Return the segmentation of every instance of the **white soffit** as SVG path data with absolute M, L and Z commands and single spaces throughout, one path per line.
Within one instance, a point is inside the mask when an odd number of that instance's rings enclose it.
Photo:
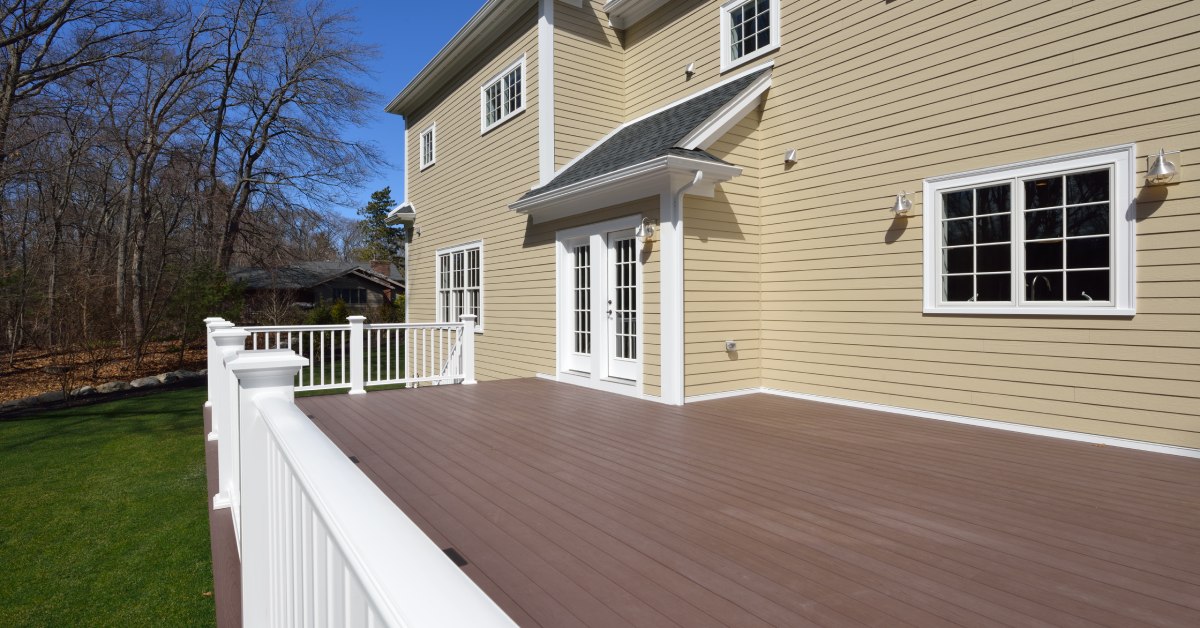
M 610 0 L 603 5 L 602 10 L 608 15 L 611 26 L 618 29 L 624 29 L 644 18 L 663 5 L 667 4 L 667 0 Z

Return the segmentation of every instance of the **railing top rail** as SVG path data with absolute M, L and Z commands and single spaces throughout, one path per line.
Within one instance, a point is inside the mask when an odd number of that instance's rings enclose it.
M 386 625 L 419 628 L 439 626 L 475 626 L 483 628 L 515 625 L 510 618 L 459 569 L 446 559 L 442 551 L 289 400 L 276 397 L 259 398 L 257 406 L 286 460 L 328 528 L 331 537 L 360 581 Z
M 437 323 L 385 323 L 365 324 L 365 328 L 374 329 L 438 329 L 461 328 L 465 325 L 461 322 L 439 322 Z
M 248 326 L 241 328 L 251 333 L 258 332 L 278 332 L 301 331 L 319 331 L 342 330 L 350 330 L 350 324 L 333 324 L 331 325 L 302 325 L 280 326 Z

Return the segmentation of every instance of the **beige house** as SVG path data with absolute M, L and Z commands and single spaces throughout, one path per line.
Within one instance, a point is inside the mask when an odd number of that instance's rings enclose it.
M 387 107 L 406 119 L 405 199 L 392 218 L 416 225 L 408 250 L 407 321 L 452 321 L 465 312 L 479 315 L 475 369 L 480 380 L 537 376 L 670 404 L 762 392 L 1059 435 L 1083 434 L 1168 448 L 1200 448 L 1200 185 L 1193 155 L 1200 151 L 1199 6 L 1195 3 L 1093 2 L 690 0 L 490 0 Z

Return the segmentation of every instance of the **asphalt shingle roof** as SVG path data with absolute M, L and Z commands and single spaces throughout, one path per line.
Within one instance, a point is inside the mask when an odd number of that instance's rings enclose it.
M 368 265 L 351 262 L 333 261 L 319 261 L 317 262 L 302 262 L 279 268 L 264 268 L 252 267 L 236 269 L 230 272 L 231 279 L 242 283 L 252 289 L 302 289 L 312 287 L 326 282 L 359 269 L 367 271 L 384 281 L 385 276 L 373 273 Z
M 720 159 L 704 151 L 679 148 L 678 144 L 692 131 L 734 98 L 768 70 L 764 69 L 744 76 L 623 128 L 559 174 L 544 186 L 530 191 L 523 196 L 522 200 L 533 198 L 554 190 L 670 154 L 723 163 Z

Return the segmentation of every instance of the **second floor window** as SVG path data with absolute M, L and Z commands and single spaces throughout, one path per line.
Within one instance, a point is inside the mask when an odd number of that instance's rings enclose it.
M 435 133 L 435 125 L 432 125 L 420 134 L 420 167 L 423 169 L 433 164 L 436 158 Z
M 721 8 L 722 46 L 721 64 L 724 71 L 751 59 L 759 57 L 779 47 L 779 0 L 730 0 Z
M 482 132 L 486 132 L 524 109 L 525 94 L 524 89 L 524 56 L 514 64 L 502 72 L 499 76 L 485 84 L 481 91 L 481 124 Z

